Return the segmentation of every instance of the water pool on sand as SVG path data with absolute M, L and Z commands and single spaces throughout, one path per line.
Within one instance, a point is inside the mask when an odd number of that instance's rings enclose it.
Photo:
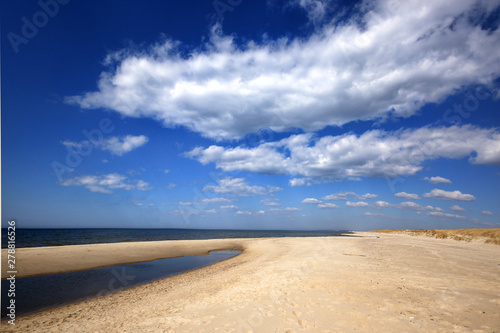
M 236 256 L 241 251 L 216 251 L 204 256 L 188 256 L 155 260 L 154 261 L 117 265 L 82 271 L 45 275 L 16 279 L 16 290 L 15 294 L 16 317 L 53 307 L 76 302 L 132 287 L 209 265 Z M 10 301 L 7 294 L 9 282 L 5 279 L 2 283 L 2 319 L 6 319 L 7 311 L 6 306 Z

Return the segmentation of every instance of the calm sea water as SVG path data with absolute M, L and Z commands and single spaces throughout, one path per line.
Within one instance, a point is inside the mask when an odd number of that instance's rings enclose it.
M 188 229 L 16 229 L 16 248 L 31 247 L 54 246 L 105 243 L 146 241 L 175 240 L 219 239 L 230 238 L 258 238 L 281 237 L 291 237 L 338 236 L 347 232 L 333 231 L 266 231 L 244 230 L 210 230 Z M 7 247 L 7 229 L 2 229 L 2 248 Z

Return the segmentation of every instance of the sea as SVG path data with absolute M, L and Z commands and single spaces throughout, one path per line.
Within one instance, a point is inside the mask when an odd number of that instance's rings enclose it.
M 242 238 L 298 237 L 312 237 L 339 236 L 349 233 L 345 231 L 293 231 L 271 230 L 221 230 L 181 229 L 103 229 L 16 229 L 16 237 L 15 244 L 16 248 L 72 245 L 106 243 L 151 241 L 172 240 L 190 240 L 213 239 Z M 2 229 L 2 248 L 7 248 L 7 229 Z

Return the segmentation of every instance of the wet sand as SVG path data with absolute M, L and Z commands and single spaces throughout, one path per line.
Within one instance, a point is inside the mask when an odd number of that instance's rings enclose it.
M 68 246 L 63 250 L 56 248 L 34 249 L 17 253 L 24 266 L 36 265 L 25 273 L 35 275 L 42 271 L 76 270 L 91 266 L 93 257 L 99 265 L 147 260 L 155 256 L 165 257 L 162 250 L 193 255 L 202 251 L 230 249 L 243 250 L 242 254 L 210 266 L 105 296 L 23 317 L 17 318 L 15 328 L 2 321 L 2 331 L 11 332 L 280 332 L 497 332 L 500 325 L 500 246 L 489 244 L 393 234 L 379 234 L 380 238 L 368 237 L 368 233 L 357 233 L 349 237 L 291 238 L 175 241 L 143 243 L 125 243 L 82 246 Z M 50 269 L 44 268 L 46 258 L 52 258 Z M 95 256 L 85 256 L 90 250 Z M 66 255 L 60 260 L 54 260 L 60 255 Z

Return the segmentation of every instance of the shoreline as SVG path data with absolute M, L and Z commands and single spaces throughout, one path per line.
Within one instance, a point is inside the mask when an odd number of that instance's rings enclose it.
M 223 250 L 237 250 L 243 252 L 242 242 L 234 239 L 216 239 L 212 240 L 174 240 L 143 242 L 104 243 L 96 244 L 43 247 L 32 247 L 16 249 L 17 265 L 18 269 L 17 278 L 29 277 L 43 275 L 79 271 L 116 265 L 150 261 L 178 257 L 207 255 L 211 252 Z M 2 249 L 2 273 L 7 272 L 7 249 Z M 2 280 L 6 279 L 6 274 L 2 274 Z
M 15 302 L 19 305 L 16 309 L 16 318 L 18 319 L 24 316 L 67 305 L 79 303 L 86 300 L 164 279 L 169 277 L 205 267 L 232 258 L 242 253 L 239 251 L 211 251 L 209 255 L 203 256 L 189 256 L 161 259 L 152 261 L 129 264 L 108 266 L 103 268 L 81 271 L 35 276 L 16 280 Z M 2 320 L 10 320 L 2 308 Z M 6 300 L 2 296 L 2 303 Z
M 500 248 L 496 245 L 384 233 L 380 238 L 368 237 L 371 232 L 358 232 L 350 237 L 315 237 L 231 240 L 233 246 L 241 246 L 244 250 L 238 256 L 198 269 L 115 293 L 17 318 L 15 328 L 2 321 L 2 330 L 6 332 L 106 331 L 115 332 L 156 331 L 177 332 L 181 331 L 268 332 L 340 332 L 433 331 L 495 331 L 500 320 L 500 264 L 498 257 Z M 210 242 L 194 241 L 202 244 L 197 249 L 207 249 Z

